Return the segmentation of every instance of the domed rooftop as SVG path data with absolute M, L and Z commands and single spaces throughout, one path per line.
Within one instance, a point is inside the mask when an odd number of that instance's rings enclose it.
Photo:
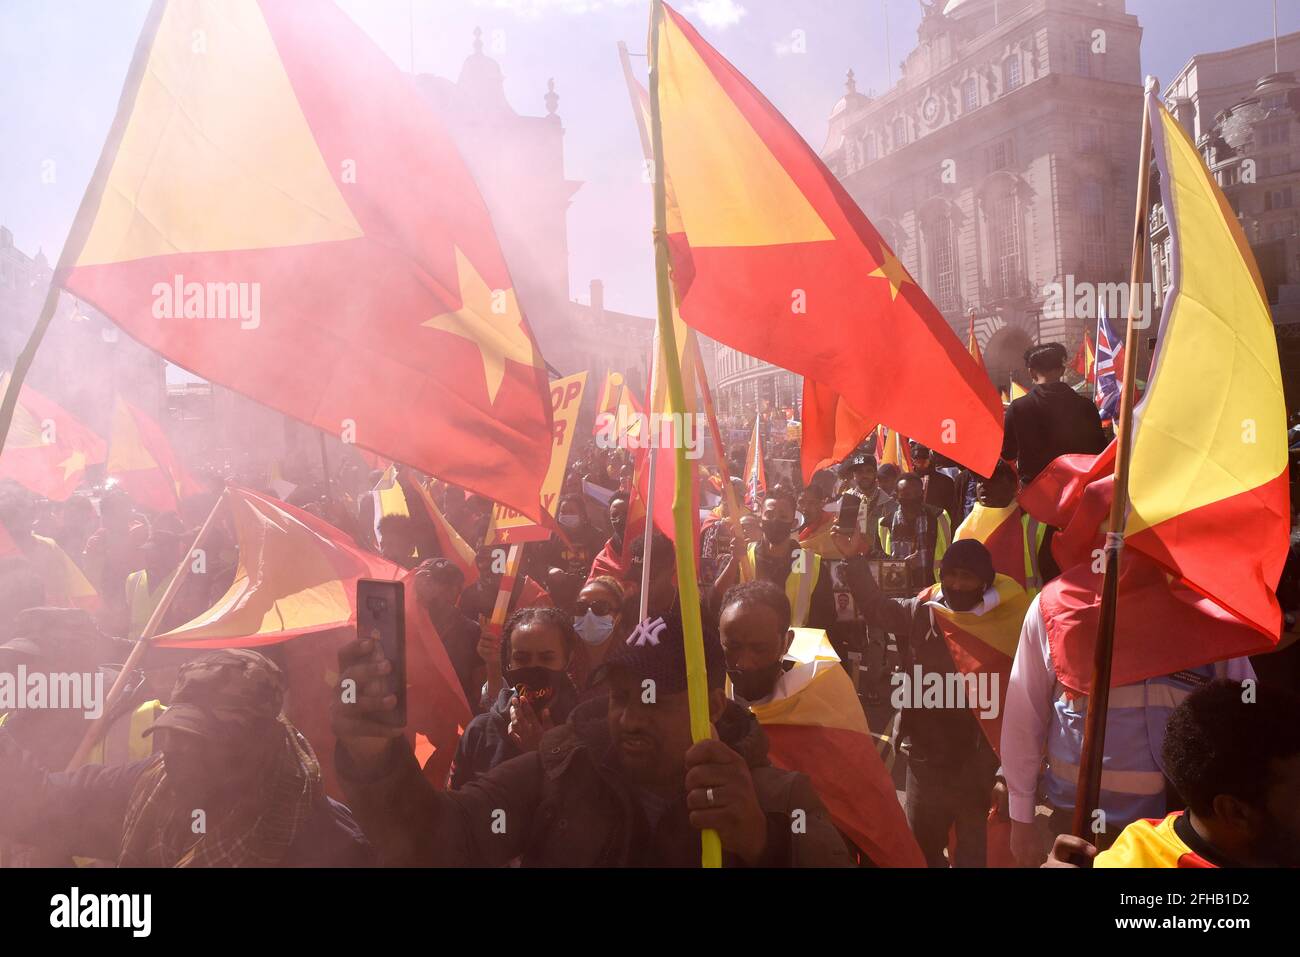
M 850 68 L 847 72 L 845 86 L 846 90 L 845 95 L 836 102 L 830 114 L 831 119 L 858 108 L 868 105 L 871 101 L 871 97 L 862 94 L 857 91 L 854 71 Z
M 504 93 L 504 77 L 499 64 L 495 60 L 483 53 L 482 29 L 477 26 L 474 31 L 473 53 L 464 61 L 456 84 L 477 108 L 493 111 L 514 112 Z

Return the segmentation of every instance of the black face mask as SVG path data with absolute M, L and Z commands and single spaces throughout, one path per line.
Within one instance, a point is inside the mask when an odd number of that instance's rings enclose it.
M 985 592 L 983 589 L 971 590 L 955 590 L 943 589 L 944 602 L 955 611 L 964 612 L 969 611 L 978 605 L 982 599 Z
M 576 689 L 566 672 L 536 666 L 506 670 L 503 675 L 506 685 L 514 689 L 515 694 L 530 704 L 535 715 L 540 719 L 543 711 L 550 709 L 552 721 L 558 723 L 564 720 L 576 697 Z
M 727 673 L 737 696 L 747 701 L 756 701 L 766 697 L 772 693 L 779 678 L 793 663 L 779 660 L 760 669 L 738 670 L 728 668 Z
M 764 536 L 769 544 L 783 544 L 789 539 L 794 523 L 775 519 L 769 519 L 759 522 Z

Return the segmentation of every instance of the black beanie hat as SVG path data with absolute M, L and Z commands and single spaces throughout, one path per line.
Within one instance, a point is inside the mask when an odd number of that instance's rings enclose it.
M 956 570 L 965 570 L 973 573 L 980 579 L 986 589 L 992 585 L 995 577 L 995 572 L 991 556 L 987 548 L 980 542 L 974 539 L 962 539 L 951 544 L 944 554 L 941 564 L 941 572 Z

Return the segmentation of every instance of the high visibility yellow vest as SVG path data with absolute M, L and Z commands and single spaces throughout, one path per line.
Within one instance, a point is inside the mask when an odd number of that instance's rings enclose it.
M 1044 583 L 1039 563 L 1039 551 L 1045 537 L 1048 526 L 1036 520 L 1026 512 L 1021 518 L 1023 531 L 1025 580 L 1025 590 L 1031 600 L 1042 588 Z
M 149 587 L 147 570 L 142 569 L 128 575 L 125 586 L 129 619 L 128 639 L 136 642 L 141 638 L 150 618 L 160 602 L 167 586 L 166 581 L 152 592 Z
M 152 753 L 152 736 L 146 736 L 145 732 L 166 709 L 157 698 L 141 704 L 129 714 L 120 715 L 90 751 L 82 766 L 97 764 L 121 766 L 149 757 Z M 114 862 L 89 857 L 73 856 L 73 864 L 78 867 L 112 867 Z
M 951 520 L 945 510 L 940 510 L 936 524 L 936 534 L 933 561 L 935 582 L 939 580 L 941 560 L 951 542 L 952 537 Z M 878 537 L 882 548 L 886 556 L 891 555 L 892 534 L 890 528 L 883 517 L 877 521 Z
M 819 578 L 822 559 L 818 554 L 802 546 L 793 553 L 792 567 L 785 583 L 785 591 L 791 606 L 792 616 L 790 628 L 806 627 L 810 609 L 811 599 Z M 757 543 L 750 543 L 747 550 L 748 562 L 751 573 L 756 574 L 756 553 Z
M 143 703 L 128 715 L 119 716 L 91 750 L 84 764 L 124 765 L 148 757 L 152 754 L 152 737 L 145 734 L 165 709 L 157 698 Z

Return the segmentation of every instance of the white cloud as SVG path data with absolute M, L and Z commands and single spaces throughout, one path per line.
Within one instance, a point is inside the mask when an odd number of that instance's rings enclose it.
M 681 9 L 685 14 L 697 17 L 707 26 L 716 29 L 723 29 L 738 24 L 747 11 L 742 5 L 734 0 L 695 0 Z

